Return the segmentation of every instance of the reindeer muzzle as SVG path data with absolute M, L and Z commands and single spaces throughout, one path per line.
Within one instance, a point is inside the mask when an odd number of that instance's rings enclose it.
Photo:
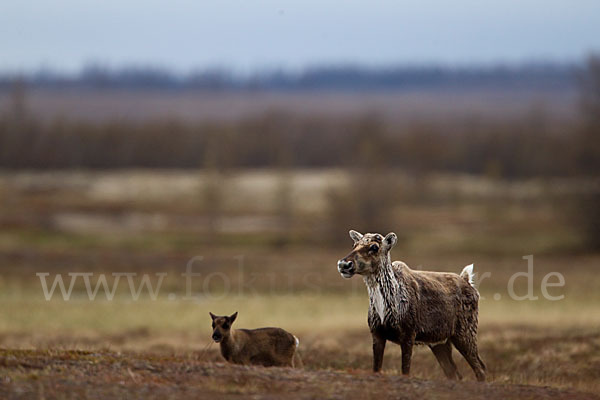
M 337 264 L 338 268 L 338 272 L 343 276 L 341 277 L 348 279 L 352 277 L 355 273 L 355 264 L 352 260 L 348 261 L 344 259 L 340 259 Z

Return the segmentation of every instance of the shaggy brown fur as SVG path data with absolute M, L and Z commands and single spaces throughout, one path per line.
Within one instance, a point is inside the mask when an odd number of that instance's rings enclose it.
M 221 354 L 227 361 L 235 364 L 271 366 L 279 366 L 302 367 L 302 362 L 296 351 L 299 344 L 298 339 L 290 333 L 280 328 L 274 328 L 270 327 L 250 330 L 246 329 L 232 329 L 231 327 L 237 316 L 237 312 L 230 316 L 217 316 L 211 313 L 213 333 L 212 337 L 215 342 L 220 343 Z
M 356 274 L 362 275 L 369 292 L 370 300 L 368 323 L 372 334 L 374 359 L 373 368 L 375 372 L 381 371 L 386 340 L 400 345 L 402 350 L 402 374 L 409 374 L 413 344 L 428 344 L 447 377 L 451 379 L 462 379 L 452 358 L 452 344 L 460 352 L 470 365 L 479 381 L 485 381 L 485 366 L 478 353 L 477 344 L 478 306 L 479 295 L 473 284 L 472 266 L 466 267 L 461 274 L 418 271 L 412 270 L 405 264 L 398 261 L 391 263 L 390 251 L 397 241 L 396 234 L 390 233 L 384 237 L 379 234 L 361 234 L 351 229 L 350 235 L 354 242 L 353 251 L 338 262 L 338 270 L 344 278 L 350 278 Z

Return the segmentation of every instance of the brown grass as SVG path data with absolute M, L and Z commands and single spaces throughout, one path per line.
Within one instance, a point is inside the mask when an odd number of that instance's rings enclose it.
M 0 174 L 0 354 L 0 397 L 91 398 L 126 397 L 240 397 L 250 395 L 278 397 L 285 392 L 292 397 L 381 397 L 392 396 L 444 398 L 464 396 L 480 398 L 549 397 L 565 398 L 600 392 L 600 331 L 599 254 L 576 253 L 578 239 L 562 218 L 563 209 L 546 194 L 567 189 L 575 182 L 549 187 L 542 182 L 506 182 L 459 176 L 435 176 L 422 183 L 420 196 L 401 197 L 389 212 L 389 221 L 401 238 L 392 255 L 415 268 L 456 272 L 473 262 L 477 273 L 492 275 L 481 282 L 480 342 L 482 357 L 488 366 L 491 384 L 476 385 L 469 367 L 455 351 L 455 357 L 466 382 L 459 384 L 447 383 L 428 348 L 417 348 L 410 380 L 399 376 L 400 348 L 389 344 L 384 363 L 384 376 L 371 375 L 371 343 L 366 323 L 367 295 L 361 279 L 342 280 L 334 267 L 336 260 L 348 251 L 347 227 L 329 228 L 327 190 L 347 179 L 340 171 L 296 171 L 291 178 L 292 201 L 288 244 L 276 242 L 282 226 L 277 210 L 278 174 L 270 171 L 247 171 L 228 175 L 221 218 L 211 242 L 205 236 L 201 173 L 120 171 L 111 173 Z M 221 315 L 239 310 L 238 327 L 280 326 L 299 336 L 305 371 L 223 366 L 216 345 L 210 346 L 209 310 Z M 67 302 L 58 296 L 45 302 L 36 272 L 65 273 L 78 271 L 97 274 L 114 272 L 167 273 L 156 302 L 143 293 L 139 301 L 132 301 L 125 283 L 120 284 L 114 301 L 105 301 L 102 292 L 94 302 L 88 300 L 81 280 L 75 285 L 73 298 Z M 527 271 L 526 254 L 534 254 L 533 295 L 541 297 L 541 281 L 548 272 L 560 272 L 565 278 L 565 287 L 550 288 L 550 294 L 566 296 L 563 300 L 514 301 L 508 297 L 507 282 L 513 273 Z M 197 254 L 205 257 L 195 270 L 203 275 L 193 281 L 194 300 L 182 300 L 186 286 L 181 276 L 189 259 Z M 212 273 L 225 274 L 229 287 L 217 279 L 205 287 L 203 278 Z M 514 290 L 521 295 L 527 288 L 526 279 L 519 279 Z M 241 270 L 234 256 L 244 256 Z M 409 185 L 410 178 L 399 174 L 401 181 Z
M 538 387 L 500 384 L 480 384 L 472 382 L 457 383 L 444 381 L 435 382 L 389 374 L 376 375 L 363 370 L 349 369 L 345 371 L 323 370 L 297 370 L 286 368 L 269 368 L 235 366 L 198 360 L 195 355 L 168 355 L 117 353 L 105 351 L 30 351 L 0 350 L 0 367 L 3 377 L 0 387 L 0 395 L 45 398 L 102 398 L 129 397 L 156 398 L 174 397 L 183 398 L 245 398 L 249 397 L 324 398 L 446 398 L 466 397 L 480 399 L 534 398 L 539 399 L 598 398 L 591 394 Z

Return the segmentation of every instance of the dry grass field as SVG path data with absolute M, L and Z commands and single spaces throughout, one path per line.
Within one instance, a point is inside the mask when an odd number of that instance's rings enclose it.
M 356 369 L 339 370 L 333 369 L 305 370 L 282 368 L 268 368 L 228 365 L 197 360 L 189 355 L 160 355 L 147 353 L 118 353 L 105 351 L 23 350 L 9 351 L 0 350 L 2 370 L 10 370 L 4 383 L 0 384 L 0 394 L 5 398 L 31 397 L 36 398 L 184 398 L 285 398 L 299 399 L 314 398 L 355 399 L 390 398 L 408 399 L 415 398 L 450 399 L 461 397 L 480 399 L 502 399 L 513 398 L 536 399 L 594 399 L 599 397 L 589 393 L 534 386 L 464 382 L 458 383 L 440 380 L 436 381 L 403 377 L 393 373 L 376 374 Z
M 349 251 L 348 228 L 329 215 L 336 199 L 328 194 L 348 181 L 346 173 L 336 170 L 295 171 L 282 186 L 281 174 L 273 171 L 240 171 L 221 177 L 219 208 L 210 207 L 205 191 L 209 177 L 199 172 L 155 171 L 0 173 L 0 398 L 66 398 L 163 397 L 278 398 L 284 393 L 293 398 L 548 398 L 594 398 L 600 391 L 600 254 L 581 253 L 577 233 L 569 223 L 565 204 L 557 199 L 575 183 L 556 181 L 502 181 L 464 176 L 433 176 L 416 183 L 400 171 L 396 179 L 419 196 L 406 198 L 385 213 L 401 240 L 391 255 L 415 268 L 457 272 L 472 262 L 480 277 L 480 353 L 489 368 L 488 383 L 478 385 L 465 361 L 454 352 L 464 382 L 447 382 L 428 348 L 416 348 L 410 378 L 400 376 L 400 347 L 388 345 L 382 376 L 371 374 L 371 342 L 366 321 L 368 300 L 362 279 L 343 280 L 336 271 L 336 260 Z M 280 326 L 299 336 L 304 370 L 231 366 L 223 363 L 216 344 L 211 344 L 209 311 L 219 314 L 239 312 L 236 327 Z M 156 292 L 155 300 L 145 286 L 137 299 L 131 293 L 127 276 L 122 276 L 110 301 L 102 288 L 90 301 L 82 275 L 75 278 L 70 299 L 65 301 L 58 286 L 50 300 L 46 300 L 38 273 L 47 273 L 48 288 L 60 273 L 68 290 L 71 273 L 88 273 L 92 289 L 104 273 L 111 288 L 117 273 L 129 273 L 135 289 L 139 289 L 145 273 Z M 509 284 L 512 275 L 529 271 L 525 256 L 533 254 L 532 300 L 511 299 Z M 559 300 L 546 299 L 541 286 L 547 274 L 555 272 L 564 276 L 564 286 L 547 287 L 548 296 L 565 296 Z M 514 294 L 524 296 L 530 281 L 522 275 L 514 280 Z M 281 206 L 281 188 L 288 190 L 289 205 Z M 188 282 L 184 275 L 189 261 L 195 275 Z

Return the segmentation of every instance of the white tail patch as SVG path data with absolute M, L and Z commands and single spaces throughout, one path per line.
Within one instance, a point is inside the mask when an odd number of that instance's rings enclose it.
M 467 279 L 471 286 L 475 287 L 474 279 L 475 275 L 473 271 L 474 264 L 470 264 L 465 267 L 464 268 L 460 274 L 460 276 Z
M 299 339 L 294 335 L 293 335 L 295 340 L 295 345 L 297 349 L 299 346 Z

